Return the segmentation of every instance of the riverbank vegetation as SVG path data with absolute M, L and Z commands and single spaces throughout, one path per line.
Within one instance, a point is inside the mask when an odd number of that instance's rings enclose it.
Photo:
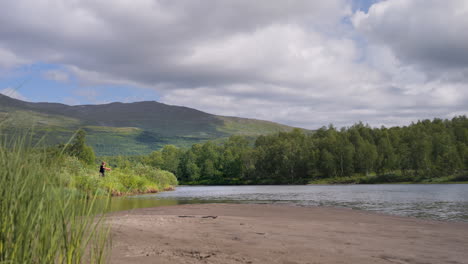
M 151 193 L 170 189 L 178 184 L 174 174 L 147 165 L 135 164 L 120 167 L 107 173 L 105 177 L 99 176 L 94 150 L 85 144 L 85 131 L 79 130 L 68 144 L 51 147 L 46 147 L 32 144 L 32 136 L 8 136 L 0 133 L 0 263 L 104 263 L 109 242 L 109 227 L 104 224 L 104 214 L 108 212 L 111 201 L 110 197 L 116 195 Z
M 174 173 L 181 184 L 295 184 L 318 183 L 360 183 L 433 182 L 468 181 L 468 120 L 465 115 L 448 120 L 435 119 L 419 121 L 408 126 L 387 128 L 372 128 L 361 123 L 346 128 L 338 129 L 331 125 L 307 134 L 298 129 L 292 131 L 258 137 L 252 145 L 245 137 L 233 136 L 220 145 L 210 142 L 194 145 L 188 149 L 181 149 L 169 145 L 146 156 L 130 157 L 125 160 L 138 162 Z
M 70 144 L 49 148 L 49 157 L 55 157 L 55 161 L 60 165 L 60 173 L 64 179 L 67 179 L 68 188 L 71 188 L 89 193 L 93 193 L 104 194 L 109 193 L 114 196 L 133 194 L 154 193 L 159 191 L 173 189 L 177 184 L 177 180 L 174 174 L 151 166 L 138 163 L 123 162 L 117 167 L 106 173 L 105 177 L 101 177 L 98 172 L 99 163 L 95 156 L 93 149 L 85 144 L 85 131 L 79 130 Z
M 109 229 L 103 223 L 101 214 L 105 211 L 108 198 L 104 197 L 97 203 L 97 196 L 91 197 L 86 193 L 67 188 L 68 181 L 60 171 L 60 166 L 49 157 L 44 149 L 28 147 L 25 139 L 14 139 L 7 142 L 3 141 L 0 144 L 0 257 L 0 263 L 105 263 Z

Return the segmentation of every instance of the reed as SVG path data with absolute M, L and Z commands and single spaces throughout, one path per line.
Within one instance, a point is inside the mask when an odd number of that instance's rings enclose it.
M 104 216 L 108 203 L 96 202 L 96 195 L 92 196 L 86 193 L 70 189 L 67 182 L 60 174 L 60 165 L 55 162 L 56 157 L 50 157 L 44 149 L 29 145 L 27 137 L 6 138 L 0 136 L 0 263 L 104 263 L 109 242 L 109 227 L 104 224 Z

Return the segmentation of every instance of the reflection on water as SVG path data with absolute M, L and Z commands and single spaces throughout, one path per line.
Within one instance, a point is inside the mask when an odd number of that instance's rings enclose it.
M 175 191 L 156 194 L 114 198 L 112 202 L 112 211 L 150 207 L 182 204 L 205 203 L 262 203 L 289 204 L 299 206 L 323 206 L 344 207 L 399 215 L 442 220 L 468 221 L 468 185 L 464 184 L 436 185 L 334 185 L 330 186 L 324 185 L 300 186 L 188 186 L 178 187 Z
M 110 208 L 111 211 L 118 211 L 135 209 L 140 208 L 147 208 L 152 207 L 163 206 L 178 205 L 180 201 L 176 200 L 171 200 L 163 199 L 165 200 L 153 199 L 131 199 L 134 197 L 114 197 L 116 198 L 112 198 Z

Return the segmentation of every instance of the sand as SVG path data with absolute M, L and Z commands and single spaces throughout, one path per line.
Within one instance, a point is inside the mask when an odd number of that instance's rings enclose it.
M 228 204 L 202 204 L 160 207 L 120 212 L 110 215 L 108 220 L 112 225 L 112 240 L 111 263 L 282 263 L 286 264 L 301 263 L 413 263 L 417 264 L 430 263 L 468 263 L 468 223 L 443 222 L 384 215 L 348 209 L 313 207 L 299 207 L 278 205 Z

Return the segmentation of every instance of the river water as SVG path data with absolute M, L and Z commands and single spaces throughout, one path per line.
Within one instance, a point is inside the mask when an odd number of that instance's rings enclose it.
M 343 207 L 389 214 L 439 220 L 460 221 L 468 222 L 468 184 L 434 184 L 426 185 L 420 184 L 409 185 L 388 184 L 384 185 L 345 185 L 267 186 L 182 186 L 173 191 L 154 194 L 116 198 L 112 200 L 112 211 L 159 206 L 200 203 L 237 203 L 288 204 L 298 206 L 322 206 Z

